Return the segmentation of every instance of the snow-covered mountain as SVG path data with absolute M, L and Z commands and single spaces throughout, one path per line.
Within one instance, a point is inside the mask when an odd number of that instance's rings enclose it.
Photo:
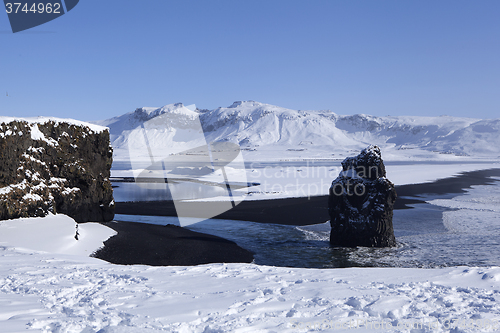
M 132 112 L 96 123 L 110 128 L 111 140 L 116 153 L 115 158 L 125 157 L 131 131 L 145 123 L 154 124 L 155 133 L 151 145 L 165 145 L 172 140 L 172 131 L 189 127 L 191 123 L 200 120 L 207 141 L 230 141 L 238 144 L 247 151 L 262 152 L 299 152 L 313 156 L 330 156 L 334 153 L 360 150 L 371 144 L 377 144 L 383 149 L 392 151 L 413 149 L 419 151 L 464 156 L 476 156 L 496 158 L 500 155 L 500 119 L 486 120 L 445 116 L 433 117 L 405 116 L 395 116 L 379 117 L 362 114 L 350 115 L 339 115 L 327 110 L 317 111 L 294 110 L 252 101 L 239 101 L 226 108 L 218 108 L 213 110 L 189 109 L 181 103 L 172 104 L 159 108 L 139 108 Z

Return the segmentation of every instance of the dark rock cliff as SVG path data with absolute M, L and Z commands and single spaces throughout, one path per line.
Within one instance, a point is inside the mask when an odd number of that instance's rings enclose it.
M 109 179 L 112 160 L 112 149 L 109 143 L 109 134 L 107 130 L 98 131 L 86 126 L 60 121 L 46 120 L 39 123 L 29 123 L 25 121 L 14 121 L 0 124 L 0 219 L 8 219 L 24 217 L 46 216 L 49 212 L 69 215 L 78 222 L 94 221 L 99 222 L 112 220 L 114 216 L 113 192 Z
M 343 170 L 340 174 L 332 183 L 329 196 L 329 209 L 331 229 L 330 242 L 332 246 L 339 246 L 354 247 L 358 246 L 375 247 L 388 247 L 396 245 L 392 222 L 394 203 L 396 199 L 396 193 L 393 183 L 386 178 L 386 173 L 380 150 L 377 146 L 370 146 L 362 151 L 358 156 L 346 158 L 342 163 Z

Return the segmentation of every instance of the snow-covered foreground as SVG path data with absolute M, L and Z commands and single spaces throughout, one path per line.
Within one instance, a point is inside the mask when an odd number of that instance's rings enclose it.
M 448 332 L 451 325 L 464 326 L 456 332 L 500 331 L 500 268 L 473 268 L 463 267 L 427 270 L 423 269 L 371 268 L 327 269 L 295 269 L 244 264 L 214 264 L 191 267 L 116 266 L 90 258 L 22 252 L 3 247 L 0 251 L 1 274 L 0 319 L 0 332 L 24 332 L 27 327 L 33 330 L 47 332 L 145 332 L 164 330 L 174 332 L 296 332 L 319 331 L 344 332 L 353 331 L 366 332 L 381 331 L 388 332 L 409 331 L 409 325 L 422 329 L 411 332 Z
M 307 332 L 312 331 L 347 332 L 411 332 L 444 332 L 473 332 L 500 332 L 500 267 L 481 268 L 463 267 L 436 269 L 375 268 L 309 269 L 263 266 L 252 264 L 213 264 L 189 267 L 118 266 L 85 256 L 29 251 L 30 243 L 24 243 L 21 248 L 7 245 L 3 239 L 0 249 L 0 332 L 23 332 L 28 331 L 51 332 L 148 332 L 159 331 L 182 332 Z M 31 241 L 35 248 L 40 243 L 53 244 L 74 243 L 74 224 L 65 216 L 57 219 L 66 221 L 66 226 L 59 224 L 59 232 L 55 233 L 53 228 L 40 228 L 36 231 L 39 241 Z M 16 220 L 1 228 L 13 228 L 26 233 L 33 227 L 24 221 L 28 228 L 12 226 Z M 90 242 L 89 233 L 85 236 L 87 244 L 102 244 L 104 233 L 99 231 L 99 241 Z M 51 216 L 45 219 L 48 224 L 56 218 Z M 13 240 L 21 233 L 12 231 Z M 60 246 L 55 246 L 50 251 L 59 251 Z

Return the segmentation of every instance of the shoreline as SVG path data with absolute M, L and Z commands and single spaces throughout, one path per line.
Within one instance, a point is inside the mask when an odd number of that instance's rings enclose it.
M 125 265 L 138 264 L 156 266 L 186 266 L 213 263 L 234 263 L 238 262 L 249 263 L 253 261 L 253 253 L 224 238 L 197 232 L 177 226 L 171 225 L 164 226 L 137 222 L 111 221 L 103 224 L 118 232 L 104 243 L 104 247 L 97 251 L 92 256 L 112 263 Z M 315 197 L 275 199 L 256 201 L 244 201 L 231 210 L 213 218 L 299 226 L 323 223 L 329 220 L 328 211 L 328 196 L 319 196 Z M 500 169 L 490 169 L 462 173 L 457 176 L 442 179 L 428 183 L 396 186 L 398 197 L 394 209 L 413 209 L 408 205 L 426 202 L 419 196 L 430 195 L 459 194 L 474 185 L 488 185 L 496 181 L 489 177 L 500 177 Z M 148 202 L 117 202 L 115 213 L 127 215 L 176 216 L 173 201 L 150 201 Z M 194 209 L 202 210 L 212 203 L 196 202 Z
M 328 207 L 328 195 L 308 197 L 243 201 L 238 205 L 230 210 L 218 215 L 212 218 L 217 219 L 239 220 L 255 222 L 301 226 L 323 223 L 329 220 Z M 456 176 L 440 179 L 434 182 L 396 186 L 397 197 L 394 209 L 413 209 L 408 205 L 426 202 L 418 196 L 429 195 L 460 194 L 465 193 L 465 189 L 475 185 L 488 185 L 494 182 L 490 177 L 500 177 L 500 168 L 464 172 Z M 173 201 L 139 201 L 135 202 L 117 202 L 115 208 L 115 214 L 132 215 L 169 216 L 177 216 Z M 209 210 L 210 202 L 186 202 L 187 209 L 196 212 L 204 212 Z

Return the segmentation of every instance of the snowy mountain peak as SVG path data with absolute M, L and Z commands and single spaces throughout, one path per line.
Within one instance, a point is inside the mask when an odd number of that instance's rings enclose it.
M 236 101 L 230 106 L 227 108 L 236 108 L 241 106 L 244 107 L 257 107 L 265 105 L 262 103 L 251 100 L 247 100 L 249 101 Z
M 169 104 L 162 107 L 157 110 L 159 110 L 163 113 L 171 112 L 182 108 L 184 107 L 183 103 L 172 103 L 174 104 Z
M 158 108 L 146 107 L 140 107 L 142 108 L 137 108 L 133 113 L 133 115 L 136 119 L 145 121 L 151 118 L 151 114 L 155 112 L 157 109 Z
M 140 120 L 145 121 L 151 119 L 160 115 L 169 113 L 176 114 L 188 114 L 191 116 L 193 115 L 189 111 L 194 112 L 184 106 L 183 103 L 172 103 L 174 104 L 169 104 L 162 107 L 158 108 L 145 107 L 137 108 L 134 113 L 134 117 Z

